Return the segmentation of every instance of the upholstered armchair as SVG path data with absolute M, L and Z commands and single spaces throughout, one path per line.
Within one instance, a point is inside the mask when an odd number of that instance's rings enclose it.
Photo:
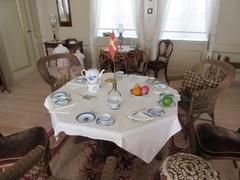
M 70 53 L 62 53 L 58 54 L 55 54 L 43 57 L 38 60 L 37 67 L 40 74 L 46 83 L 50 85 L 52 91 L 56 90 L 65 84 L 72 79 L 80 75 L 81 71 L 83 68 L 79 61 L 77 57 Z
M 235 131 L 225 128 L 208 123 L 197 123 L 197 120 L 195 123 L 191 121 L 190 136 L 191 153 L 198 154 L 198 155 L 208 159 L 224 159 L 233 160 L 234 168 L 238 168 L 237 160 L 238 161 L 240 161 L 240 130 L 236 131 Z M 240 168 L 239 170 L 239 179 L 240 177 Z
M 47 133 L 44 128 L 40 127 L 36 127 L 14 134 L 7 136 L 1 136 L 0 139 L 0 179 L 8 180 L 17 179 L 30 179 L 45 178 L 51 175 L 51 172 L 48 161 L 48 156 L 49 145 Z

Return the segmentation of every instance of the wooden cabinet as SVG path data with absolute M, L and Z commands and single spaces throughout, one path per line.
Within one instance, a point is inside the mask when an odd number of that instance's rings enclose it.
M 50 48 L 53 49 L 59 45 L 60 44 L 64 44 L 62 45 L 68 48 L 70 52 L 75 53 L 76 51 L 77 50 L 81 50 L 79 51 L 83 53 L 83 45 L 82 41 L 76 41 L 76 43 L 74 44 L 65 43 L 64 41 L 55 42 L 51 41 L 47 41 L 49 42 L 44 42 L 45 47 L 46 55 L 49 55 L 49 50 Z

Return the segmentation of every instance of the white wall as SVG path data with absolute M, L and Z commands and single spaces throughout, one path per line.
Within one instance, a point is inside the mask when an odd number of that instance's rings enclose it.
M 70 0 L 70 4 L 72 21 L 72 27 L 58 27 L 58 32 L 57 37 L 59 40 L 63 40 L 69 38 L 75 38 L 83 41 L 84 51 L 85 56 L 86 54 L 86 59 L 85 59 L 87 67 L 91 65 L 91 63 L 89 45 L 89 0 Z M 54 0 L 35 0 L 36 2 L 39 20 L 41 32 L 42 40 L 42 45 L 43 47 L 43 42 L 48 41 L 53 39 L 53 35 L 51 29 L 51 27 L 49 21 L 49 15 L 54 13 L 57 17 L 58 16 L 57 12 L 57 8 L 56 1 Z M 41 54 L 42 56 L 45 54 Z
M 239 34 L 240 30 L 240 21 L 237 19 L 240 17 L 240 13 L 239 9 L 240 5 L 240 0 L 229 0 L 225 1 L 223 0 L 220 9 L 219 18 L 219 22 L 217 30 L 216 41 L 216 50 L 222 52 L 239 52 L 240 46 L 240 38 Z M 59 38 L 62 40 L 66 38 L 76 38 L 83 41 L 84 47 L 84 51 L 86 55 L 87 66 L 88 68 L 91 64 L 89 45 L 89 0 L 70 0 L 71 13 L 72 17 L 73 27 L 59 27 Z M 182 73 L 185 69 L 189 67 L 196 62 L 206 57 L 206 42 L 174 41 L 174 51 L 169 66 L 170 72 L 178 73 Z M 56 1 L 50 0 L 35 0 L 37 5 L 41 31 L 43 41 L 50 40 L 52 39 L 52 35 L 50 26 L 48 18 L 51 13 L 57 14 L 57 10 Z M 101 47 L 106 45 L 109 39 L 103 38 L 98 38 L 97 43 L 97 47 Z M 224 54 L 229 55 L 232 61 L 240 61 L 239 54 Z M 129 39 L 125 39 L 125 43 L 131 42 Z

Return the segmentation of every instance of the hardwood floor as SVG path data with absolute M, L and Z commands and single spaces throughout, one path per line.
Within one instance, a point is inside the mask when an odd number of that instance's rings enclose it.
M 32 127 L 37 126 L 41 126 L 47 129 L 51 128 L 50 116 L 49 115 L 43 104 L 46 97 L 50 92 L 50 88 L 41 78 L 37 72 L 35 72 L 26 77 L 22 79 L 11 88 L 12 92 L 11 93 L 5 92 L 0 93 L 0 132 L 3 134 L 11 134 Z

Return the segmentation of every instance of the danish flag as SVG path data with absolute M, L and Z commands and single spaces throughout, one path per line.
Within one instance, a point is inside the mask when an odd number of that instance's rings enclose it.
M 115 58 L 116 53 L 118 49 L 118 42 L 116 37 L 115 36 L 114 32 L 112 32 L 110 37 L 110 41 L 107 47 L 112 58 L 113 61 Z

